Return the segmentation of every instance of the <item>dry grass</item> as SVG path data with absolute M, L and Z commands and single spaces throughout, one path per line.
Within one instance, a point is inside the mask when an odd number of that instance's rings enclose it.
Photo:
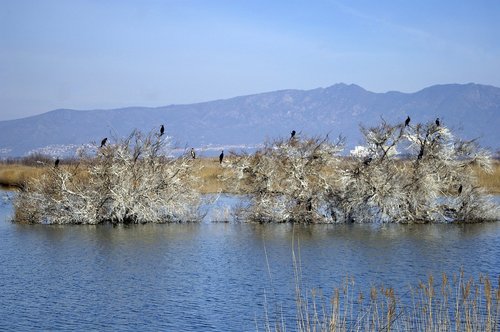
M 225 182 L 221 180 L 224 173 L 231 172 L 231 169 L 226 166 L 227 158 L 221 166 L 217 158 L 200 158 L 193 161 L 194 171 L 200 179 L 198 183 L 193 184 L 194 187 L 199 189 L 202 194 L 219 192 L 230 193 L 238 193 L 234 184 Z M 31 178 L 38 177 L 49 169 L 49 166 L 43 167 L 28 166 L 16 164 L 0 164 L 0 185 L 7 186 L 22 187 L 25 182 Z M 487 173 L 478 169 L 477 173 L 479 180 L 479 184 L 492 194 L 500 194 L 500 161 L 494 161 L 493 173 Z
M 302 273 L 303 269 L 300 258 L 300 246 L 298 241 L 293 240 L 292 258 L 294 274 L 295 292 L 295 319 L 285 318 L 280 304 L 276 303 L 274 311 L 266 302 L 264 306 L 265 313 L 264 330 L 268 332 L 279 332 L 289 330 L 304 332 L 361 331 L 485 331 L 490 332 L 499 331 L 500 323 L 500 276 L 495 275 L 491 278 L 487 275 L 481 274 L 476 278 L 466 276 L 462 267 L 458 273 L 450 275 L 443 273 L 437 279 L 432 275 L 407 288 L 397 288 L 371 284 L 370 288 L 366 287 L 366 281 L 357 284 L 354 277 L 346 277 L 330 295 L 324 295 L 322 288 L 310 288 L 305 286 Z M 271 301 L 280 301 L 279 297 Z
M 266 305 L 265 322 L 265 330 L 280 332 L 290 329 L 300 331 L 451 331 L 498 331 L 500 315 L 500 281 L 481 274 L 477 279 L 465 277 L 463 271 L 450 277 L 444 273 L 436 280 L 431 274 L 426 281 L 420 281 L 417 286 L 411 286 L 407 289 L 396 289 L 384 286 L 373 286 L 368 290 L 363 291 L 353 278 L 346 278 L 341 287 L 333 289 L 332 297 L 326 297 L 320 289 L 304 290 L 301 286 L 301 278 L 296 276 L 296 317 L 295 322 L 285 319 L 280 311 L 270 315 Z
M 41 176 L 45 169 L 40 167 L 27 166 L 23 165 L 11 164 L 6 165 L 4 164 L 0 164 L 0 185 L 10 187 L 23 187 L 27 180 Z
M 487 173 L 482 171 L 478 168 L 476 171 L 479 181 L 480 186 L 486 188 L 489 193 L 494 194 L 500 194 L 500 161 L 496 160 L 494 164 L 492 173 Z
M 233 187 L 229 184 L 224 182 L 220 179 L 223 172 L 227 172 L 231 170 L 219 163 L 218 158 L 204 158 L 200 159 L 192 160 L 194 172 L 200 178 L 199 182 L 192 184 L 194 188 L 199 189 L 201 193 L 216 193 L 220 192 L 231 193 L 236 193 Z M 32 166 L 10 163 L 0 164 L 0 185 L 10 187 L 22 187 L 30 179 L 39 177 L 46 172 L 51 170 L 53 166 Z M 87 176 L 84 171 L 84 167 L 80 167 L 78 171 L 79 176 Z M 62 167 L 69 167 L 76 168 L 76 164 L 68 166 L 59 166 Z
M 223 172 L 230 171 L 219 163 L 218 158 L 201 158 L 193 160 L 194 171 L 198 177 L 200 182 L 196 186 L 202 194 L 222 192 L 230 193 L 234 193 L 228 184 L 223 182 L 221 179 Z
M 34 166 L 15 164 L 0 164 L 0 186 L 9 187 L 14 187 L 23 188 L 27 181 L 32 179 L 39 178 L 48 172 L 52 171 L 54 168 L 47 166 Z M 62 166 L 62 168 L 69 167 L 77 174 L 80 180 L 85 181 L 85 177 L 88 176 L 87 172 L 83 172 L 83 168 L 78 168 L 75 164 L 70 166 Z

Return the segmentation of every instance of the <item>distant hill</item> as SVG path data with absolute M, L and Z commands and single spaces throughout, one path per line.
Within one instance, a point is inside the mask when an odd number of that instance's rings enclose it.
M 384 93 L 372 93 L 356 85 L 341 84 L 310 90 L 284 90 L 187 105 L 173 105 L 153 108 L 133 107 L 119 109 L 79 111 L 67 109 L 54 110 L 40 115 L 14 120 L 0 121 L 0 157 L 25 155 L 37 151 L 60 156 L 72 154 L 79 145 L 99 141 L 104 137 L 123 137 L 136 128 L 147 132 L 164 124 L 168 135 L 172 136 L 180 147 L 213 147 L 217 150 L 222 147 L 255 145 L 263 142 L 266 138 L 287 137 L 292 129 L 307 135 L 326 134 L 335 137 L 341 134 L 348 138 L 348 149 L 360 142 L 359 124 L 374 125 L 380 122 L 381 117 L 388 121 L 402 121 L 410 114 L 413 123 L 420 121 L 432 121 L 437 117 L 460 136 L 464 138 L 478 138 L 481 145 L 496 150 L 500 145 L 500 88 L 476 84 L 452 84 L 431 86 L 415 93 L 390 92 Z

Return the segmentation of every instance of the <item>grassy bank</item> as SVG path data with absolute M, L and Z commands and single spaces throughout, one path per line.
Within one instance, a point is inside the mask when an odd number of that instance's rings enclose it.
M 232 171 L 226 167 L 220 165 L 217 158 L 202 158 L 193 160 L 193 170 L 199 178 L 199 182 L 192 185 L 203 193 L 215 193 L 219 192 L 232 193 L 238 193 L 235 189 L 234 183 L 225 183 L 220 179 L 225 172 Z M 0 164 L 0 185 L 4 186 L 21 187 L 27 180 L 41 176 L 45 172 L 50 171 L 50 167 L 46 166 L 32 166 L 20 164 Z M 486 173 L 478 169 L 477 172 L 480 186 L 484 188 L 491 194 L 500 194 L 500 161 L 494 161 L 493 173 Z
M 0 164 L 0 185 L 8 187 L 22 187 L 27 180 L 41 176 L 46 170 L 45 168 L 15 164 Z

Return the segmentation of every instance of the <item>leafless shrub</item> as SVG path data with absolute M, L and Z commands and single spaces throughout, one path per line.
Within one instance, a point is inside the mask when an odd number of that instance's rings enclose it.
M 394 125 L 383 122 L 380 126 L 371 128 L 361 128 L 365 139 L 365 147 L 369 153 L 362 158 L 356 158 L 354 163 L 341 173 L 341 199 L 335 198 L 335 207 L 340 220 L 365 222 L 372 220 L 391 222 L 470 221 L 493 220 L 498 217 L 497 209 L 483 190 L 478 185 L 473 166 L 491 172 L 491 158 L 488 152 L 482 149 L 473 141 L 462 141 L 454 137 L 448 128 L 431 123 L 412 126 Z M 404 151 L 404 159 L 399 151 Z
M 400 222 L 404 223 L 452 221 L 469 222 L 498 219 L 498 209 L 477 182 L 475 169 L 491 170 L 491 158 L 488 152 L 482 149 L 473 141 L 460 141 L 447 128 L 433 123 L 411 125 L 391 124 L 383 121 L 379 126 L 361 129 L 365 139 L 365 145 L 356 151 L 361 152 L 350 159 L 339 157 L 344 141 L 331 142 L 327 138 L 292 138 L 288 140 L 281 139 L 267 143 L 252 155 L 241 154 L 232 156 L 229 164 L 235 171 L 234 178 L 226 180 L 242 185 L 242 189 L 251 197 L 251 204 L 245 211 L 247 220 L 262 222 L 303 222 L 307 223 L 326 222 Z
M 188 184 L 194 181 L 190 168 L 191 164 L 187 157 L 175 158 L 169 156 L 170 141 L 152 132 L 146 136 L 135 130 L 130 136 L 97 149 L 80 151 L 80 163 L 63 167 L 55 167 L 45 175 L 28 182 L 26 190 L 20 193 L 15 201 L 16 214 L 15 219 L 20 222 L 65 224 L 69 223 L 86 224 L 97 224 L 105 222 L 120 223 L 144 223 L 149 222 L 160 223 L 198 220 L 199 194 Z
M 332 191 L 335 182 L 332 178 L 336 172 L 340 162 L 338 155 L 342 150 L 343 144 L 342 138 L 335 142 L 331 142 L 326 138 L 294 138 L 287 140 L 281 139 L 266 143 L 263 148 L 251 155 L 242 154 L 233 156 L 230 160 L 230 167 L 235 169 L 234 182 L 241 185 L 244 192 L 250 195 L 250 206 L 244 210 L 246 219 L 251 221 L 270 222 L 286 222 L 293 221 L 318 222 L 329 222 L 329 215 L 323 212 L 328 204 L 325 194 Z

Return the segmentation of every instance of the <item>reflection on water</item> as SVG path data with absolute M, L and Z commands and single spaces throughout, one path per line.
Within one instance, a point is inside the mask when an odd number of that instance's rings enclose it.
M 58 328 L 84 330 L 90 329 L 127 330 L 196 330 L 200 331 L 255 330 L 256 324 L 261 327 L 264 319 L 264 300 L 279 302 L 284 308 L 285 316 L 293 320 L 288 314 L 294 306 L 294 279 L 292 261 L 292 242 L 296 242 L 295 253 L 300 257 L 303 285 L 309 288 L 320 286 L 328 296 L 334 286 L 340 286 L 345 276 L 353 276 L 360 287 L 382 283 L 402 289 L 431 273 L 438 275 L 442 272 L 457 273 L 463 265 L 467 275 L 489 274 L 494 279 L 500 275 L 500 223 L 470 225 L 326 225 L 308 226 L 225 224 L 145 225 L 128 227 L 16 225 L 5 220 L 12 208 L 8 202 L 0 207 L 0 329 L 53 329 Z

